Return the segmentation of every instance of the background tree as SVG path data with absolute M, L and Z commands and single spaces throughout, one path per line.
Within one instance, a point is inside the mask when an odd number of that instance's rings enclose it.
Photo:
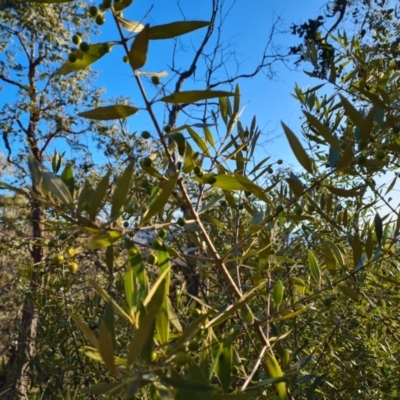
M 114 19 L 120 38 L 91 46 L 91 52 L 121 44 L 141 95 L 142 107 L 153 123 L 152 137 L 143 158 L 120 156 L 124 166 L 95 179 L 89 175 L 72 189 L 64 175 L 50 175 L 44 164 L 30 157 L 31 175 L 38 189 L 35 197 L 50 216 L 47 228 L 58 235 L 54 260 L 47 259 L 46 296 L 36 296 L 45 305 L 66 302 L 51 340 L 60 347 L 44 345 L 33 364 L 38 368 L 51 360 L 57 350 L 57 363 L 66 367 L 47 383 L 35 373 L 36 388 L 42 396 L 79 397 L 102 395 L 117 398 L 283 398 L 388 398 L 397 396 L 399 339 L 396 331 L 399 277 L 396 249 L 400 226 L 398 212 L 387 197 L 396 185 L 396 176 L 388 187 L 380 187 L 379 176 L 396 168 L 398 161 L 398 78 L 394 62 L 384 62 L 375 56 L 375 49 L 359 45 L 360 39 L 339 35 L 335 42 L 344 52 L 331 54 L 324 73 L 320 71 L 317 42 L 308 40 L 303 57 L 316 70 L 308 74 L 322 81 L 309 90 L 294 89 L 304 114 L 301 141 L 286 124 L 281 125 L 299 165 L 299 170 L 283 170 L 266 158 L 254 165 L 250 163 L 261 133 L 254 118 L 247 128 L 240 120 L 240 90 L 170 90 L 165 85 L 154 100 L 147 97 L 146 64 L 149 42 L 179 36 L 198 29 L 208 29 L 208 21 L 186 21 L 164 26 L 140 25 L 133 36 L 124 36 L 123 27 L 135 24 L 121 19 L 119 12 L 131 4 L 128 0 L 103 5 L 104 13 Z M 179 111 L 199 103 L 214 116 L 214 126 L 190 124 L 165 127 L 155 108 L 160 103 Z M 128 118 L 139 110 L 119 102 L 80 113 L 82 117 L 95 120 Z M 189 263 L 208 281 L 193 295 L 172 266 L 176 262 L 183 270 Z M 104 273 L 88 279 L 92 290 L 82 283 L 86 270 L 65 279 L 67 266 L 73 273 L 84 259 L 101 264 Z M 60 74 L 79 71 L 90 64 L 88 57 L 76 50 L 60 68 Z M 335 94 L 319 95 L 322 84 L 334 86 Z M 54 314 L 45 320 L 56 325 Z M 53 308 L 43 308 L 44 317 Z M 75 360 L 80 371 L 70 367 Z M 160 74 L 153 73 L 153 85 Z

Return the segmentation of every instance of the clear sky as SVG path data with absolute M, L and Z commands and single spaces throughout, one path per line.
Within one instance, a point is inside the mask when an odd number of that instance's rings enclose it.
M 289 46 L 297 44 L 299 39 L 288 33 L 291 23 L 300 23 L 318 15 L 325 3 L 325 0 L 309 0 L 301 2 L 294 0 L 267 0 L 238 1 L 226 0 L 225 5 L 226 11 L 233 6 L 224 24 L 222 38 L 225 43 L 230 43 L 240 64 L 239 73 L 246 73 L 252 71 L 259 61 L 266 43 L 269 37 L 272 25 L 280 18 L 276 28 L 278 32 L 273 40 L 273 45 L 280 48 L 280 52 L 287 53 Z M 275 75 L 271 81 L 264 72 L 251 79 L 239 80 L 242 95 L 241 104 L 247 106 L 242 118 L 246 125 L 255 114 L 259 125 L 265 135 L 264 141 L 269 139 L 263 149 L 259 151 L 259 156 L 271 155 L 274 160 L 281 158 L 290 164 L 296 163 L 279 126 L 281 119 L 295 130 L 299 127 L 300 105 L 291 95 L 296 81 L 301 87 L 314 86 L 319 83 L 301 72 L 306 65 L 297 70 L 293 68 L 294 57 L 285 65 L 277 62 L 273 67 Z M 124 12 L 124 18 L 154 25 L 167 23 L 184 19 L 209 20 L 211 1 L 205 0 L 198 2 L 191 0 L 156 0 L 152 2 L 136 0 L 131 7 Z M 140 96 L 138 92 L 129 67 L 121 61 L 123 53 L 117 45 L 109 55 L 93 66 L 100 72 L 99 84 L 107 88 L 106 99 L 121 95 L 130 97 L 134 103 L 141 104 Z M 170 71 L 173 40 L 151 42 L 145 71 Z M 193 56 L 193 50 L 205 32 L 200 30 L 182 37 L 183 51 L 178 52 L 177 63 L 182 69 L 186 67 Z M 137 114 L 129 119 L 130 129 L 139 131 L 152 128 L 150 121 L 143 115 Z M 118 37 L 111 17 L 108 14 L 106 24 L 100 28 L 103 32 L 96 42 Z M 233 60 L 225 65 L 228 70 L 235 71 L 236 65 Z M 189 80 L 184 89 L 194 89 L 195 83 Z M 196 79 L 201 78 L 201 72 L 196 71 Z M 148 87 L 150 93 L 155 93 L 150 83 Z M 267 52 L 272 55 L 272 48 Z M 230 90 L 229 86 L 221 89 Z

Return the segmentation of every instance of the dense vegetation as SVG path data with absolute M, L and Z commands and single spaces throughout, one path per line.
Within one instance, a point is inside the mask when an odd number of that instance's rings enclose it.
M 155 26 L 127 20 L 122 16 L 133 0 L 104 0 L 99 8 L 77 0 L 0 1 L 1 57 L 0 79 L 17 96 L 14 103 L 3 102 L 0 123 L 9 169 L 1 178 L 1 336 L 0 398 L 74 399 L 94 398 L 157 399 L 384 399 L 399 398 L 400 354 L 400 273 L 398 260 L 400 221 L 396 195 L 400 150 L 399 23 L 396 9 L 382 2 L 338 1 L 327 8 L 337 22 L 323 35 L 324 16 L 292 28 L 304 43 L 291 49 L 315 86 L 304 91 L 298 85 L 293 90 L 304 115 L 300 135 L 282 121 L 282 130 L 300 166 L 295 171 L 285 167 L 285 161 L 255 160 L 261 133 L 255 117 L 248 127 L 241 122 L 240 80 L 271 66 L 266 51 L 255 70 L 217 80 L 215 74 L 225 57 L 219 35 L 224 19 L 218 16 L 224 1 L 212 0 L 210 21 L 181 21 Z M 140 98 L 102 102 L 93 82 L 97 59 L 113 56 L 114 46 L 122 47 Z M 175 54 L 173 70 L 176 82 L 167 81 L 165 72 L 145 72 L 149 43 L 181 37 L 194 31 L 204 32 L 188 68 L 178 68 L 179 54 Z M 145 112 L 154 126 L 151 131 L 128 132 L 126 119 Z M 204 86 L 188 91 L 184 86 L 202 60 L 206 60 Z M 100 44 L 89 40 L 106 21 L 115 24 L 117 35 Z M 93 149 L 107 155 L 110 163 L 98 166 L 89 155 Z M 182 112 L 194 120 L 179 126 Z M 74 150 L 71 160 L 61 150 L 67 147 Z M 80 137 L 94 134 L 89 144 Z M 350 35 L 343 27 L 354 26 Z M 168 64 L 160 60 L 160 71 Z

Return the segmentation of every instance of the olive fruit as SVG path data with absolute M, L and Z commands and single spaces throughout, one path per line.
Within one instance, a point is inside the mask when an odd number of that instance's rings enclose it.
M 167 125 L 164 127 L 164 131 L 167 133 L 169 133 L 171 130 L 172 129 L 170 125 Z
M 152 75 L 151 80 L 154 85 L 156 85 L 160 84 L 160 78 L 157 76 L 153 76 Z
M 279 159 L 277 162 L 277 164 L 281 165 L 283 162 L 283 160 Z
M 72 42 L 76 45 L 80 45 L 80 44 L 82 41 L 82 39 L 80 35 L 76 34 L 72 36 Z
M 173 361 L 176 365 L 183 365 L 189 362 L 189 356 L 183 351 L 178 351 L 175 355 Z
M 278 205 L 276 208 L 276 212 L 279 214 L 283 212 L 284 210 L 284 209 L 283 205 Z
M 59 235 L 59 239 L 62 240 L 66 240 L 68 237 L 68 233 L 66 232 L 61 232 Z
M 294 213 L 297 215 L 301 215 L 303 211 L 303 208 L 300 206 L 296 206 L 294 209 Z
M 97 25 L 103 25 L 105 23 L 105 19 L 103 15 L 99 14 L 98 16 L 97 14 L 95 21 Z
M 181 217 L 180 216 L 177 220 L 177 224 L 182 227 L 184 227 L 186 223 L 186 222 L 185 218 Z
M 214 176 L 212 176 L 208 178 L 207 181 L 210 185 L 211 183 L 211 185 L 216 183 L 217 182 L 217 178 Z
M 145 157 L 142 161 L 144 167 L 150 167 L 152 165 L 152 161 L 149 157 Z
M 127 228 L 128 228 L 130 224 L 129 223 L 128 221 L 125 221 L 123 224 L 124 227 Z
M 149 139 L 151 136 L 150 132 L 146 131 L 144 131 L 141 133 L 141 137 L 144 139 Z
M 157 256 L 155 254 L 151 253 L 150 253 L 147 258 L 147 260 L 146 260 L 148 264 L 153 265 L 157 264 Z
M 127 57 L 126 54 L 123 58 L 123 62 L 126 63 L 129 61 L 128 55 Z
M 78 270 L 78 264 L 76 262 L 72 262 L 68 264 L 68 268 L 71 273 L 76 273 Z
M 99 16 L 98 15 L 99 11 L 97 7 L 95 6 L 90 6 L 89 9 L 89 14 L 93 17 Z
M 68 56 L 68 61 L 72 63 L 75 63 L 77 61 L 77 57 L 76 53 L 72 52 L 74 53 L 70 53 Z
M 195 175 L 199 176 L 200 178 L 203 174 L 203 170 L 201 166 L 195 166 L 193 172 L 194 170 Z
M 167 230 L 165 229 L 160 229 L 158 232 L 158 236 L 163 239 L 167 236 Z
M 87 52 L 90 50 L 90 45 L 86 42 L 82 42 L 79 47 L 81 51 L 86 53 Z
M 58 254 L 53 257 L 53 262 L 58 265 L 62 264 L 64 260 L 64 256 L 62 254 Z
M 366 156 L 362 154 L 360 155 L 359 155 L 357 160 L 359 164 L 364 164 L 367 160 Z

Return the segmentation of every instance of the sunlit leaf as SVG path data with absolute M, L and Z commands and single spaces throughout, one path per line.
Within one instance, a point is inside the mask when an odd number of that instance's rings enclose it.
M 112 199 L 111 206 L 111 216 L 113 217 L 117 215 L 121 210 L 127 198 L 128 193 L 131 186 L 132 179 L 135 163 L 134 159 L 131 159 L 128 165 L 120 177 L 118 178 Z
M 101 58 L 108 52 L 104 50 L 104 43 L 99 43 L 95 44 L 91 44 L 88 52 L 83 52 L 80 50 L 76 50 L 77 60 L 74 62 L 67 61 L 54 73 L 57 75 L 66 75 L 79 70 L 87 68 L 90 65 L 97 61 Z M 112 42 L 107 44 L 112 47 L 113 46 Z
M 106 120 L 123 119 L 128 117 L 134 114 L 138 111 L 138 108 L 126 105 L 110 105 L 112 106 L 99 107 L 95 109 L 83 112 L 77 114 L 80 116 L 88 119 L 99 120 Z
M 72 314 L 72 318 L 82 332 L 86 338 L 94 347 L 98 348 L 98 340 L 95 334 L 89 327 L 80 317 L 73 315 Z
M 86 247 L 91 250 L 108 247 L 109 246 L 119 240 L 122 236 L 122 232 L 120 231 L 108 231 L 95 236 L 87 243 Z
M 168 39 L 185 34 L 204 27 L 211 25 L 211 22 L 205 21 L 180 21 L 167 24 L 154 26 L 150 27 L 149 32 L 149 39 L 153 40 Z
M 308 261 L 310 269 L 311 274 L 314 279 L 319 286 L 321 282 L 321 273 L 320 268 L 314 255 L 312 251 L 310 250 L 308 250 Z
M 122 27 L 123 27 L 130 32 L 137 33 L 143 30 L 144 29 L 144 25 L 143 25 L 139 22 L 135 21 L 131 21 L 123 18 L 117 17 L 118 21 Z
M 269 375 L 274 378 L 278 378 L 283 377 L 283 374 L 278 362 L 273 354 L 267 351 L 266 354 L 266 364 Z M 286 383 L 282 382 L 274 384 L 275 388 L 281 399 L 282 400 L 289 400 L 289 399 L 286 387 Z
M 133 69 L 135 70 L 139 69 L 144 66 L 147 60 L 147 55 L 149 39 L 149 25 L 146 25 L 136 36 L 133 42 L 130 50 L 128 56 L 129 62 Z
M 221 91 L 203 90 L 194 90 L 190 91 L 185 91 L 174 93 L 168 96 L 161 98 L 160 100 L 167 103 L 172 103 L 176 104 L 183 103 L 194 103 L 198 101 L 209 99 L 216 98 L 231 96 L 235 96 L 235 94 L 230 92 Z
M 279 280 L 275 282 L 272 293 L 272 296 L 276 306 L 277 308 L 281 304 L 283 297 L 283 286 L 281 281 Z

